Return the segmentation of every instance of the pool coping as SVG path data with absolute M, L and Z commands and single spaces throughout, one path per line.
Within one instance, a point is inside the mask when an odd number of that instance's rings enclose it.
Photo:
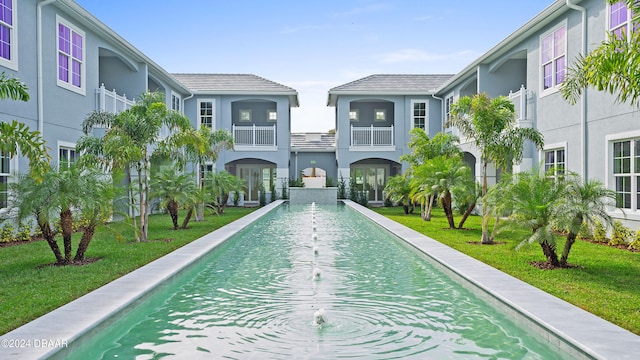
M 633 359 L 640 353 L 640 337 L 628 331 L 485 264 L 360 205 L 345 199 L 344 204 L 370 219 L 462 278 L 480 288 L 498 302 L 507 306 L 543 328 L 551 335 L 547 341 L 558 341 L 553 334 L 561 337 L 566 344 L 578 350 L 577 355 L 599 359 Z M 196 261 L 232 236 L 286 201 L 278 200 L 208 234 L 106 285 L 26 324 L 0 337 L 0 359 L 42 359 L 63 353 L 67 345 L 98 327 L 114 315 L 143 298 L 159 284 L 174 276 L 187 266 Z
M 235 234 L 283 203 L 283 200 L 277 200 L 196 240 L 89 293 L 42 316 L 0 337 L 0 359 L 46 359 L 64 351 L 74 341 L 102 324 L 113 315 L 125 309 L 147 295 L 158 285 L 174 276 L 186 267 L 196 261 Z
M 597 359 L 637 359 L 640 352 L 640 336 L 633 333 L 522 281 L 466 255 L 431 238 L 349 200 L 343 200 L 346 205 L 370 219 L 448 269 L 480 288 L 503 304 L 550 332 L 548 342 L 555 343 L 561 337 L 565 343 L 555 344 L 566 350 L 567 345 L 576 349 L 571 355 Z

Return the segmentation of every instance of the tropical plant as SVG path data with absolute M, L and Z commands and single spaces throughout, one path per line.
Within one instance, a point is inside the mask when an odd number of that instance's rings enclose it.
M 189 121 L 184 115 L 172 110 L 168 110 L 162 93 L 149 92 L 143 94 L 131 108 L 117 115 L 103 112 L 92 112 L 83 123 L 85 137 L 79 141 L 77 148 L 88 153 L 87 160 L 102 164 L 106 170 L 123 168 L 127 176 L 128 183 L 132 181 L 132 168 L 137 174 L 137 207 L 139 218 L 139 227 L 133 222 L 137 230 L 135 234 L 137 241 L 146 241 L 148 236 L 148 217 L 150 209 L 149 185 L 151 170 L 151 160 L 156 150 L 163 155 L 171 153 L 170 149 L 176 146 L 183 146 L 190 141 L 202 141 L 195 136 Z M 91 134 L 93 127 L 99 125 L 107 128 L 103 138 L 97 139 Z M 164 126 L 172 132 L 168 136 L 160 140 L 160 132 Z M 136 205 L 132 188 L 129 194 L 131 206 Z
M 634 106 L 640 105 L 640 79 L 638 75 L 640 71 L 640 32 L 636 30 L 629 32 L 624 31 L 618 34 L 611 33 L 606 40 L 586 56 L 580 55 L 567 70 L 567 74 L 560 90 L 564 99 L 574 104 L 582 94 L 586 87 L 593 87 L 601 91 L 605 91 L 616 95 L 619 102 L 628 102 Z M 623 0 L 627 7 L 632 10 L 633 15 L 632 24 L 640 24 L 640 3 L 635 0 Z M 606 0 L 610 4 L 615 4 L 621 0 Z
M 419 166 L 414 168 L 413 173 L 416 179 L 420 179 L 421 183 L 430 188 L 431 193 L 436 194 L 436 198 L 442 207 L 451 229 L 456 229 L 453 211 L 453 197 L 452 193 L 458 191 L 459 188 L 467 188 L 472 181 L 471 172 L 468 166 L 463 163 L 460 157 L 456 156 L 452 157 L 440 156 L 429 160 L 425 163 Z
M 626 245 L 630 242 L 633 237 L 633 233 L 628 227 L 624 226 L 620 220 L 615 220 L 612 224 L 612 232 L 611 237 L 608 243 L 608 245 L 616 246 L 621 245 Z
M 513 181 L 508 179 L 504 180 L 501 197 L 508 203 L 511 210 L 508 221 L 500 223 L 500 231 L 507 229 L 530 229 L 531 233 L 522 240 L 517 249 L 528 243 L 535 243 L 539 244 L 548 262 L 555 267 L 560 266 L 556 248 L 556 243 L 552 223 L 557 215 L 557 209 L 562 200 L 562 196 L 566 189 L 564 182 L 555 180 L 536 170 L 518 173 Z
M 340 173 L 340 180 L 338 181 L 337 192 L 337 198 L 340 199 L 345 199 L 346 197 L 346 183 L 342 175 L 342 173 Z
M 462 217 L 458 224 L 457 228 L 462 229 L 466 221 L 476 208 L 477 202 L 482 196 L 482 188 L 479 182 L 475 181 L 470 175 L 465 185 L 456 187 L 453 193 L 453 198 L 454 206 L 462 216 Z
M 105 179 L 96 169 L 79 168 L 73 165 L 67 168 L 60 170 L 53 167 L 45 173 L 41 182 L 37 182 L 27 174 L 21 174 L 18 181 L 11 184 L 11 209 L 17 210 L 17 220 L 21 221 L 29 217 L 34 217 L 41 232 L 55 256 L 57 265 L 65 265 L 84 260 L 84 255 L 88 247 L 96 227 L 109 211 L 112 198 L 111 183 L 109 179 Z M 76 253 L 76 257 L 72 259 L 72 249 L 71 236 L 73 232 L 73 222 L 74 216 L 84 216 L 90 219 L 89 225 L 83 229 L 83 235 Z M 63 253 L 56 240 L 56 228 L 58 224 L 61 232 L 63 243 Z
M 49 169 L 50 156 L 48 155 L 46 144 L 40 132 L 36 131 L 31 131 L 26 125 L 15 120 L 10 123 L 4 122 L 0 122 L 0 153 L 4 153 L 10 157 L 16 156 L 19 152 L 28 158 L 31 176 L 40 182 L 42 179 L 42 174 Z M 25 102 L 29 100 L 28 88 L 25 84 L 17 79 L 8 77 L 3 71 L 0 75 L 0 100 L 8 99 Z
M 162 169 L 152 180 L 151 185 L 152 189 L 151 196 L 161 198 L 161 206 L 165 208 L 170 215 L 175 230 L 179 229 L 178 218 L 178 211 L 188 203 L 192 204 L 196 201 L 192 200 L 197 188 L 193 177 L 187 174 L 181 173 L 174 167 Z
M 401 156 L 400 161 L 407 161 L 411 167 L 418 166 L 433 158 L 441 156 L 453 157 L 456 156 L 462 156 L 462 152 L 458 145 L 459 141 L 457 137 L 447 133 L 439 132 L 430 139 L 425 131 L 419 128 L 415 128 L 410 131 L 411 139 L 408 145 L 412 152 Z
M 588 228 L 597 224 L 595 223 L 608 225 L 612 224 L 612 220 L 607 211 L 607 207 L 615 204 L 616 195 L 614 191 L 605 188 L 601 182 L 597 180 L 590 180 L 584 181 L 578 176 L 574 174 L 569 174 L 563 181 L 566 185 L 562 194 L 562 199 L 556 212 L 556 218 L 561 228 L 566 234 L 566 242 L 559 263 L 560 266 L 566 266 L 570 251 L 578 235 L 584 227 Z
M 259 206 L 265 206 L 266 204 L 266 191 L 263 182 L 260 182 L 258 189 L 259 193 Z
M 214 205 L 216 208 L 216 213 L 223 214 L 231 192 L 239 193 L 243 191 L 244 184 L 244 180 L 225 171 L 220 171 L 213 174 L 208 181 L 206 188 L 214 198 Z
M 359 198 L 357 182 L 355 176 L 352 175 L 349 180 L 349 200 L 356 202 L 358 202 L 358 198 Z
M 411 204 L 411 194 L 410 179 L 405 175 L 399 175 L 395 176 L 389 177 L 386 185 L 384 189 L 384 192 L 389 200 L 402 206 L 405 214 L 409 214 L 409 208 Z
M 482 196 L 483 194 L 482 211 L 483 218 L 482 225 L 482 244 L 492 243 L 488 230 L 489 212 L 485 199 L 488 187 L 487 180 L 487 167 L 490 162 L 500 169 L 508 169 L 514 164 L 519 163 L 522 159 L 524 142 L 530 140 L 536 147 L 541 148 L 543 144 L 543 135 L 535 129 L 516 126 L 514 105 L 508 97 L 502 96 L 491 99 L 485 92 L 472 97 L 468 96 L 462 97 L 450 107 L 452 115 L 447 124 L 458 128 L 464 136 L 475 141 L 475 145 L 479 150 L 481 157 Z

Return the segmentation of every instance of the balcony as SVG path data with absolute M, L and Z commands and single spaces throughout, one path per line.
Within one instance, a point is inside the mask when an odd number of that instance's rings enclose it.
M 368 127 L 355 127 L 351 124 L 350 149 L 352 151 L 395 151 L 394 138 L 394 129 L 393 125 L 389 127 L 376 127 L 372 125 Z
M 102 84 L 96 91 L 96 110 L 114 113 L 119 113 L 128 109 L 132 107 L 136 102 L 132 99 L 127 99 L 125 95 L 118 95 L 115 90 L 111 91 L 105 89 L 104 84 Z
M 276 125 L 268 126 L 239 126 L 234 124 L 232 126 L 232 130 L 234 141 L 234 149 L 242 151 L 273 151 L 277 150 L 276 143 Z
M 516 116 L 517 123 L 519 127 L 527 128 L 532 127 L 532 119 L 528 115 L 527 109 L 528 105 L 528 97 L 529 93 L 527 89 L 522 85 L 519 91 L 509 93 L 509 98 L 514 104 Z

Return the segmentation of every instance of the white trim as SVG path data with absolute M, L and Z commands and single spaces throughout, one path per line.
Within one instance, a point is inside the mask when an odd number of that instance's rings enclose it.
M 539 159 L 541 159 L 542 165 L 542 169 L 539 169 L 539 171 L 545 171 L 544 167 L 546 166 L 546 159 L 545 152 L 563 150 L 564 152 L 564 174 L 566 174 L 568 170 L 568 158 L 569 160 L 568 151 L 568 142 L 564 141 L 566 142 L 562 142 L 550 144 L 545 144 L 543 148 L 539 152 Z M 553 158 L 556 165 L 558 163 L 557 158 Z M 557 172 L 554 176 L 557 176 Z
M 556 75 L 555 62 L 557 58 L 552 54 L 551 58 L 552 68 L 552 86 L 544 90 L 544 76 L 542 56 L 543 56 L 543 39 L 548 36 L 552 35 L 558 30 L 563 27 L 565 28 L 564 50 L 565 66 L 565 78 L 566 76 L 566 71 L 569 66 L 568 41 L 569 33 L 568 21 L 565 19 L 559 23 L 540 35 L 538 47 L 539 53 L 538 59 L 539 61 L 538 65 L 539 79 L 539 93 L 541 98 L 554 93 L 558 92 L 561 84 L 557 84 L 555 78 Z
M 212 113 L 211 116 L 211 124 L 212 124 L 211 128 L 212 130 L 216 130 L 216 103 L 214 98 L 204 98 L 202 99 L 198 99 L 197 101 L 196 116 L 196 127 L 198 130 L 200 129 L 202 124 L 201 111 L 201 104 L 204 103 L 211 103 L 212 107 L 211 108 Z
M 424 124 L 424 129 L 423 129 L 428 135 L 429 131 L 429 125 L 430 121 L 429 116 L 429 103 L 428 99 L 412 99 L 410 102 L 410 122 L 411 120 L 410 129 L 416 128 L 415 127 L 415 112 L 414 105 L 418 103 L 424 103 L 425 107 Z
M 55 76 L 59 87 L 66 89 L 84 96 L 86 96 L 86 78 L 87 74 L 86 67 L 86 44 L 87 44 L 85 32 L 64 18 L 57 14 L 56 16 L 55 39 L 55 45 L 56 63 Z M 60 51 L 59 44 L 59 25 L 61 24 L 69 28 L 72 32 L 71 37 L 71 41 L 73 41 L 73 33 L 76 33 L 82 37 L 82 48 L 81 75 L 81 82 L 80 87 L 72 86 L 72 62 L 69 63 L 69 81 L 66 82 L 59 79 L 59 56 Z
M 74 143 L 63 141 L 57 141 L 57 152 L 56 154 L 58 157 L 57 165 L 59 169 L 61 162 L 60 155 L 60 150 L 63 149 L 67 150 L 71 150 L 75 153 L 76 157 L 80 155 L 76 149 L 76 143 Z M 70 160 L 68 159 L 63 159 L 66 160 Z
M 172 90 L 171 89 L 170 99 L 171 103 L 170 104 L 170 109 L 174 110 L 182 114 L 184 113 L 183 109 L 182 96 Z M 176 109 L 174 105 L 175 105 L 174 100 L 176 100 L 177 98 L 177 105 L 178 109 Z
M 18 58 L 19 54 L 18 41 L 19 38 L 18 33 L 18 18 L 17 14 L 18 10 L 17 0 L 9 0 L 12 1 L 12 23 L 10 27 L 5 23 L 10 29 L 10 52 L 11 56 L 10 60 L 0 58 L 0 66 L 5 67 L 12 70 L 17 71 L 19 70 L 19 62 Z
M 613 173 L 613 143 L 615 142 L 629 140 L 635 140 L 640 138 L 640 130 L 634 130 L 625 132 L 610 134 L 605 136 L 605 149 L 604 184 L 607 189 L 615 190 L 615 177 Z M 609 215 L 616 218 L 623 218 L 629 220 L 640 220 L 640 209 L 633 210 L 633 204 L 635 204 L 634 197 L 638 190 L 632 180 L 631 194 L 632 202 L 632 209 L 623 209 L 613 208 L 608 211 Z M 634 169 L 634 161 L 635 154 L 631 151 L 631 169 Z M 635 205 L 638 207 L 639 203 Z
M 625 5 L 627 13 L 627 20 L 625 24 L 624 25 L 619 27 L 620 28 L 624 27 L 627 33 L 628 34 L 629 34 L 634 30 L 631 24 L 632 24 L 633 15 L 630 9 Z M 607 4 L 606 14 L 606 18 L 605 39 L 611 32 L 611 4 Z

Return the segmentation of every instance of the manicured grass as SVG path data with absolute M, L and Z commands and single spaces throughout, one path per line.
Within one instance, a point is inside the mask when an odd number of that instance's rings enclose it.
M 449 230 L 444 214 L 438 209 L 434 211 L 432 222 L 423 221 L 418 214 L 404 215 L 402 208 L 378 208 L 372 209 L 383 215 L 515 277 L 598 316 L 640 335 L 640 254 L 579 240 L 573 246 L 568 262 L 578 267 L 550 270 L 543 270 L 531 265 L 530 262 L 546 260 L 538 244 L 528 245 L 516 251 L 515 247 L 526 233 L 523 231 L 500 234 L 496 240 L 503 244 L 491 245 L 479 245 L 471 242 L 479 242 L 481 235 L 480 217 L 471 217 L 465 224 L 465 230 Z M 558 248 L 564 247 L 564 238 L 558 236 Z
M 55 257 L 45 241 L 36 241 L 22 245 L 0 248 L 0 304 L 3 308 L 0 312 L 0 334 L 3 334 L 63 305 L 152 261 L 206 234 L 255 210 L 255 208 L 226 208 L 224 214 L 219 216 L 208 215 L 203 222 L 190 222 L 189 229 L 176 231 L 171 230 L 171 221 L 168 215 L 150 215 L 149 234 L 149 242 L 141 243 L 133 242 L 133 229 L 123 223 L 115 223 L 109 226 L 123 235 L 125 240 L 117 241 L 113 231 L 103 228 L 98 230 L 86 254 L 87 258 L 100 258 L 97 262 L 81 266 L 42 266 L 55 261 Z M 75 251 L 80 236 L 76 233 L 74 247 Z M 73 322 L 73 316 L 67 320 Z

